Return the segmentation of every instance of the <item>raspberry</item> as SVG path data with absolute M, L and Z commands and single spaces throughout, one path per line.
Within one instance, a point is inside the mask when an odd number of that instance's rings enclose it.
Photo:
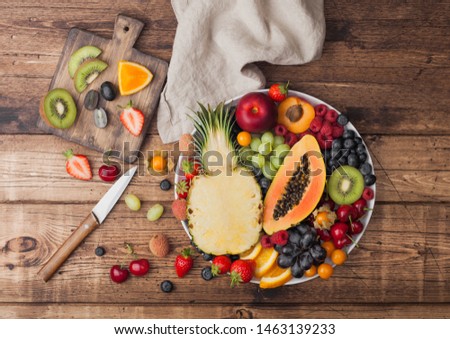
M 373 190 L 369 187 L 366 187 L 363 192 L 362 194 L 362 198 L 367 201 L 370 200 L 372 200 L 374 198 L 374 194 Z
M 324 136 L 332 135 L 332 126 L 330 122 L 325 121 L 322 126 L 320 130 L 320 134 Z
M 273 234 L 272 235 L 270 239 L 271 239 L 272 244 L 283 246 L 287 244 L 289 237 L 289 233 L 285 230 L 282 230 L 278 231 Z
M 332 137 L 331 135 L 325 136 L 320 133 L 317 133 L 315 136 L 316 140 L 317 140 L 321 149 L 330 149 L 332 144 Z
M 338 114 L 335 110 L 328 110 L 325 116 L 325 120 L 326 120 L 332 123 L 336 122 L 339 115 Z
M 274 130 L 276 135 L 283 136 L 284 136 L 288 133 L 287 128 L 283 125 L 280 124 L 276 126 Z
M 297 137 L 294 133 L 288 132 L 285 137 L 285 143 L 289 145 L 291 147 L 298 141 Z
M 300 140 L 306 135 L 314 135 L 311 130 L 308 129 L 308 130 L 297 135 L 298 136 L 298 140 Z
M 333 139 L 335 139 L 339 138 L 343 135 L 344 129 L 344 127 L 338 124 L 337 124 L 332 127 L 332 135 Z
M 323 117 L 325 116 L 328 110 L 326 105 L 322 104 L 318 104 L 320 105 L 315 106 L 315 110 L 316 116 Z
M 310 126 L 310 130 L 314 133 L 316 133 L 320 131 L 322 127 L 323 123 L 323 119 L 321 117 L 317 116 L 311 121 Z
M 271 239 L 269 235 L 263 235 L 261 239 L 261 244 L 263 248 L 268 248 L 272 247 L 272 244 Z

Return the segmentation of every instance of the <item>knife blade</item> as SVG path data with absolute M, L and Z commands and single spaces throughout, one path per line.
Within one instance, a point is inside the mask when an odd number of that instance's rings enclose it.
M 122 175 L 110 189 L 106 193 L 89 214 L 79 225 L 76 230 L 72 233 L 41 269 L 38 274 L 46 283 L 71 254 L 88 235 L 104 221 L 123 193 L 136 172 L 138 166 L 135 166 Z

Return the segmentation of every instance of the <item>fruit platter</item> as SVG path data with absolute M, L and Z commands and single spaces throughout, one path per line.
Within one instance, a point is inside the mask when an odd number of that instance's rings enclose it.
M 195 129 L 194 133 L 181 136 L 179 145 L 181 153 L 175 172 L 175 200 L 172 207 L 174 214 L 181 223 L 195 249 L 212 265 L 201 272 L 205 281 L 228 272 L 233 284 L 250 282 L 259 284 L 261 288 L 272 288 L 305 282 L 316 278 L 329 279 L 337 267 L 343 264 L 360 240 L 369 223 L 374 206 L 376 187 L 372 160 L 365 143 L 346 115 L 319 99 L 301 92 L 288 89 L 288 84 L 274 84 L 271 88 L 245 94 L 220 104 L 215 108 L 199 104 L 199 110 L 191 115 Z

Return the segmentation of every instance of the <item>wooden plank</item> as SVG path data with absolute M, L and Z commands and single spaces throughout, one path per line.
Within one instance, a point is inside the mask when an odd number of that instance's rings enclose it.
M 450 315 L 450 305 L 446 303 L 406 304 L 333 304 L 329 303 L 319 304 L 269 305 L 254 305 L 242 304 L 230 306 L 213 304 L 187 305 L 166 305 L 162 304 L 146 305 L 122 304 L 118 305 L 106 304 L 37 304 L 20 303 L 10 304 L 0 303 L 2 310 L 1 318 L 28 318 L 32 319 L 57 318 L 96 319 L 100 318 L 113 319 L 149 319 L 153 318 L 164 319 L 184 319 L 188 317 L 192 319 L 204 318 L 241 319 L 271 319 L 275 318 L 300 319 L 324 319 L 335 318 L 339 319 L 372 318 L 384 319 L 403 318 L 411 319 L 430 318 L 448 319 Z
M 201 269 L 207 265 L 200 257 L 196 257 L 193 270 L 183 279 L 177 278 L 172 265 L 176 254 L 190 243 L 181 226 L 171 215 L 170 202 L 164 203 L 167 213 L 157 222 L 152 223 L 146 220 L 146 210 L 151 206 L 151 202 L 144 200 L 141 212 L 131 212 L 123 203 L 119 203 L 108 218 L 72 255 L 53 279 L 45 285 L 36 275 L 40 267 L 79 223 L 92 206 L 55 203 L 51 204 L 0 204 L 1 225 L 0 232 L 0 267 L 2 271 L 0 278 L 0 302 L 55 302 L 108 303 L 163 303 L 168 304 L 217 302 L 225 304 L 262 302 L 267 303 L 298 304 L 307 301 L 309 306 L 317 302 L 333 303 L 450 302 L 449 278 L 450 236 L 447 231 L 450 208 L 450 204 L 400 204 L 376 205 L 373 217 L 359 246 L 350 256 L 345 265 L 336 269 L 333 278 L 328 281 L 316 280 L 306 283 L 274 290 L 260 290 L 257 285 L 249 284 L 231 290 L 228 277 L 222 277 L 206 283 L 200 276 Z M 133 277 L 124 284 L 116 285 L 109 280 L 109 269 L 112 265 L 129 261 L 121 250 L 124 241 L 133 243 L 139 257 L 148 257 L 152 268 L 147 276 L 140 278 Z M 147 245 L 151 235 L 161 231 L 169 237 L 172 251 L 167 258 L 158 259 L 150 255 Z M 160 292 L 159 283 L 166 279 L 172 280 L 177 288 L 169 295 Z M 106 255 L 100 258 L 94 255 L 94 249 L 99 245 L 106 247 Z
M 0 202 L 38 201 L 75 203 L 80 202 L 95 202 L 101 197 L 110 185 L 101 181 L 97 175 L 98 168 L 103 164 L 102 157 L 96 152 L 50 136 L 2 135 L 0 139 L 0 173 L 8 173 L 0 177 Z M 378 179 L 377 201 L 397 202 L 395 201 L 412 202 L 428 201 L 432 202 L 449 201 L 450 177 L 446 155 L 450 142 L 450 137 L 386 137 L 368 137 L 369 148 L 374 156 L 375 168 Z M 164 177 L 149 175 L 144 169 L 144 157 L 141 157 L 139 163 L 139 174 L 133 179 L 130 189 L 143 198 L 152 201 L 172 199 L 171 192 L 160 192 L 159 183 Z M 70 148 L 89 157 L 95 178 L 89 182 L 72 179 L 65 171 L 65 160 L 60 152 Z M 143 145 L 144 155 L 148 155 L 147 151 L 162 149 L 168 150 L 173 149 L 174 145 L 162 145 L 158 136 L 149 136 Z M 414 150 L 414 158 L 410 157 L 412 146 Z M 122 168 L 128 167 L 123 163 Z M 46 165 L 41 165 L 44 160 Z

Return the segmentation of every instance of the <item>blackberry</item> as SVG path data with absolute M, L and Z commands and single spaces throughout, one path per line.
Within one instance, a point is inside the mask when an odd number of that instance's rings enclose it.
M 342 114 L 340 114 L 337 119 L 337 123 L 341 125 L 341 126 L 345 126 L 349 121 L 348 117 L 346 115 Z
M 342 136 L 343 139 L 348 139 L 348 138 L 352 139 L 355 138 L 355 132 L 352 130 L 347 130 L 349 129 L 345 130 Z
M 369 174 L 364 176 L 364 182 L 366 186 L 370 186 L 374 184 L 375 184 L 376 180 L 376 176 L 372 174 Z
M 170 293 L 173 289 L 173 287 L 174 287 L 172 282 L 168 280 L 164 280 L 160 285 L 161 290 L 166 293 Z
M 211 267 L 206 267 L 202 269 L 201 274 L 202 278 L 207 281 L 211 280 L 214 277 L 212 273 Z
M 368 175 L 372 173 L 372 167 L 369 163 L 365 163 L 361 165 L 359 169 L 362 175 L 364 176 Z
M 96 248 L 95 251 L 95 255 L 100 257 L 104 255 L 105 253 L 105 249 L 102 247 L 100 246 Z
M 164 191 L 166 191 L 170 190 L 172 186 L 169 180 L 165 179 L 160 182 L 160 189 Z

